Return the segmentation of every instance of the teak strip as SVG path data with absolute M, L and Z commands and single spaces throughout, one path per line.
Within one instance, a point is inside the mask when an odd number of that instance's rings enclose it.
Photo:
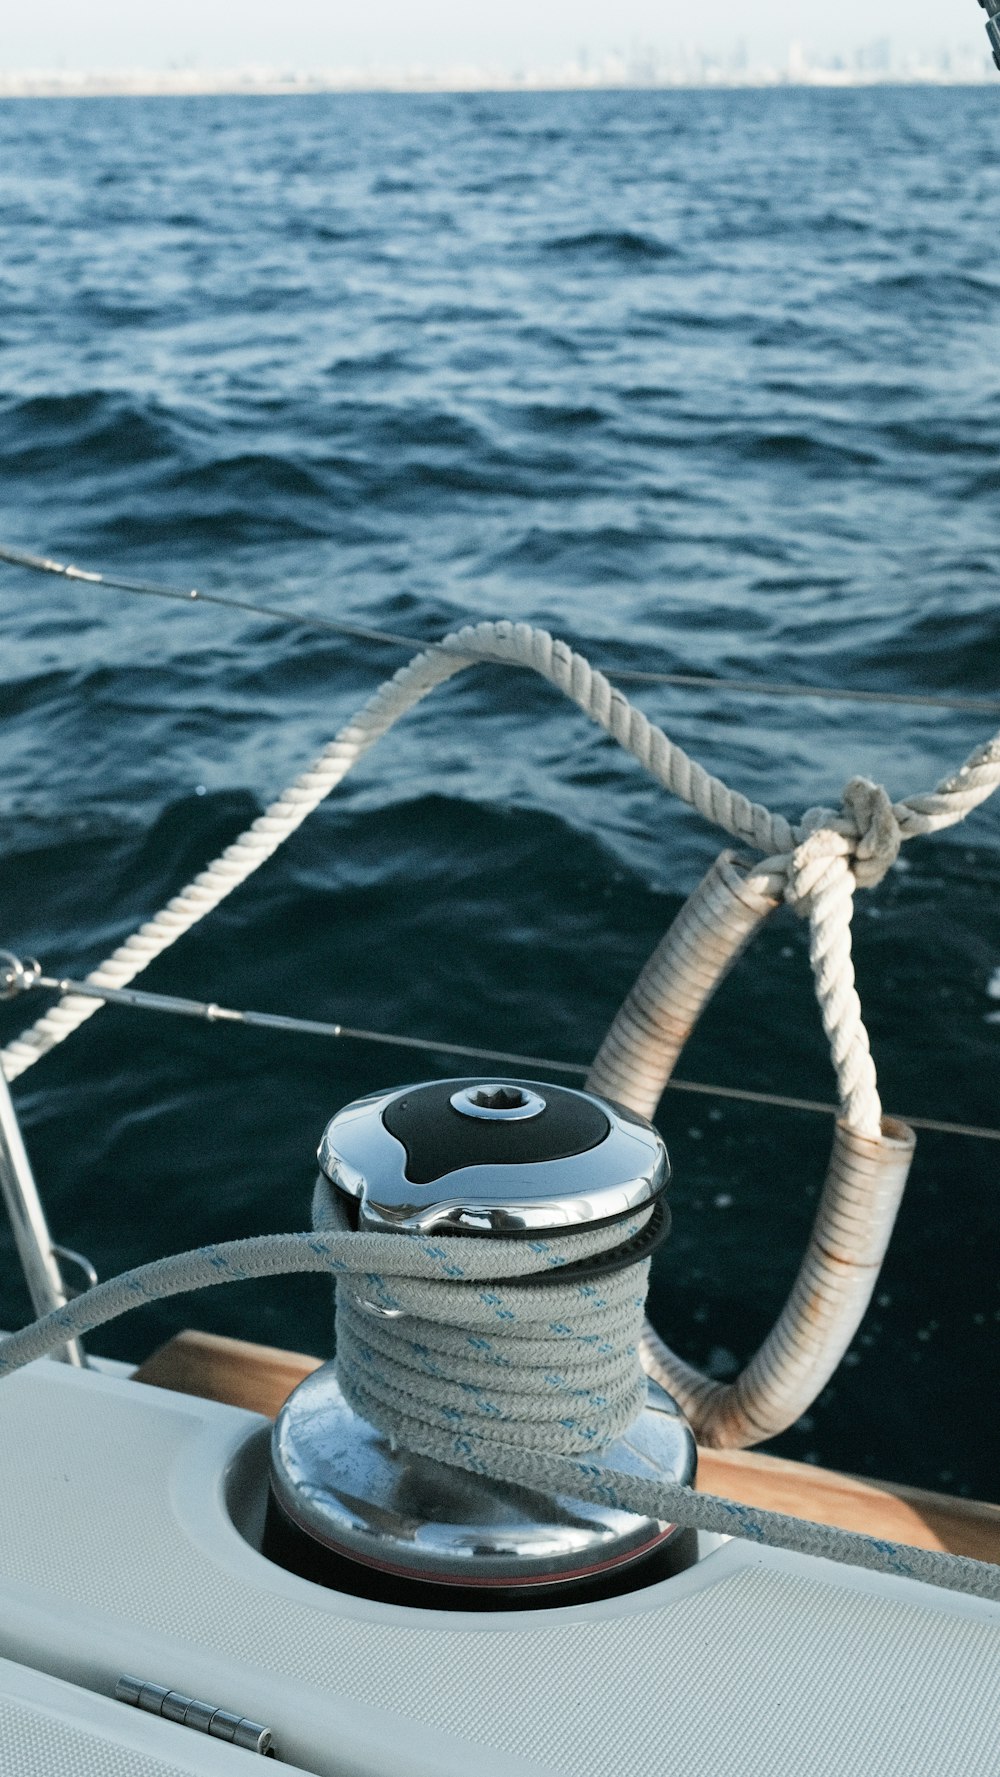
M 183 1331 L 153 1353 L 134 1373 L 137 1381 L 255 1411 L 273 1420 L 293 1388 L 322 1364 L 320 1359 L 199 1331 Z
M 702 1490 L 812 1521 L 922 1547 L 964 1555 L 1000 1564 L 1000 1506 L 958 1499 L 899 1485 L 869 1481 L 751 1451 L 722 1451 L 700 1450 L 698 1484 Z M 136 1381 L 231 1404 L 274 1418 L 293 1387 L 320 1365 L 320 1359 L 196 1331 L 185 1331 L 155 1352 L 136 1372 Z
M 902 1485 L 873 1481 L 746 1450 L 699 1450 L 698 1489 L 788 1515 L 918 1547 L 949 1552 L 1000 1564 L 1000 1506 L 951 1497 Z

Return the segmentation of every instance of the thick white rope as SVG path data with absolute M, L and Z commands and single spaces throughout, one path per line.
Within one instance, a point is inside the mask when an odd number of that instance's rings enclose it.
M 785 1305 L 766 1339 L 735 1380 L 724 1384 L 692 1368 L 647 1324 L 641 1344 L 646 1371 L 673 1395 L 687 1415 L 701 1443 L 713 1447 L 749 1446 L 780 1433 L 807 1411 L 851 1345 L 875 1287 L 907 1181 L 916 1139 L 908 1128 L 885 1119 L 878 1135 L 861 1134 L 842 1118 L 836 1123 L 830 1165 L 804 1256 Z M 722 854 L 689 898 L 635 982 L 606 1035 L 585 1082 L 587 1089 L 652 1118 L 689 1036 L 721 980 L 778 902 L 780 880 L 755 881 L 733 853 Z
M 332 1274 L 342 1283 L 363 1275 L 395 1293 L 414 1285 L 467 1294 L 474 1279 L 489 1299 L 499 1327 L 522 1307 L 524 1284 L 519 1282 L 594 1251 L 594 1233 L 541 1242 L 478 1240 L 451 1235 L 446 1239 L 316 1231 L 229 1242 L 162 1259 L 109 1280 L 0 1343 L 0 1377 L 6 1375 L 141 1304 L 214 1284 L 302 1272 Z M 599 1503 L 679 1526 L 729 1535 L 1000 1602 L 1000 1566 L 880 1540 L 762 1510 L 662 1480 L 647 1480 L 621 1472 L 589 1454 L 566 1454 L 549 1446 L 542 1427 L 534 1448 L 482 1435 L 482 1417 L 462 1394 L 456 1402 L 456 1419 L 444 1429 L 412 1416 L 406 1427 L 406 1443 L 415 1453 L 516 1484 Z M 365 1411 L 388 1426 L 384 1404 L 371 1397 Z
M 852 1128 L 878 1136 L 882 1111 L 849 956 L 854 883 L 872 886 L 891 868 L 902 840 L 954 824 L 991 795 L 1000 783 L 1000 734 L 934 790 L 893 805 L 883 790 L 858 778 L 846 787 L 842 811 L 810 810 L 798 827 L 734 791 L 693 761 L 582 657 L 544 630 L 500 620 L 467 627 L 417 656 L 382 687 L 305 772 L 226 850 L 86 978 L 93 985 L 124 987 L 265 862 L 390 727 L 435 687 L 470 665 L 487 661 L 533 670 L 561 690 L 637 759 L 655 780 L 735 838 L 769 855 L 761 872 L 781 878 L 787 900 L 810 916 L 816 985 L 834 1059 L 844 1114 Z M 69 995 L 0 1053 L 6 1078 L 15 1078 L 98 1011 L 100 1003 Z

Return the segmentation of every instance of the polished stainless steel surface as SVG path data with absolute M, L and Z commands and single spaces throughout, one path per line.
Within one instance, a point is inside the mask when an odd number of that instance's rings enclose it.
M 37 985 L 41 978 L 41 964 L 35 959 L 30 958 L 23 960 L 8 950 L 0 950 L 0 1001 L 16 999 L 23 992 L 29 991 Z
M 519 1085 L 484 1083 L 457 1091 L 450 1098 L 450 1105 L 462 1115 L 479 1120 L 524 1121 L 538 1116 L 546 1109 L 546 1100 L 537 1093 Z
M 619 1566 L 675 1533 L 672 1527 L 618 1510 L 498 1482 L 392 1448 L 387 1438 L 353 1412 L 342 1395 L 332 1363 L 311 1374 L 291 1395 L 279 1415 L 272 1437 L 271 1483 L 276 1500 L 293 1523 L 320 1544 L 358 1562 L 411 1577 L 466 1586 L 541 1584 Z M 602 1457 L 626 1473 L 690 1483 L 695 1475 L 696 1450 L 692 1433 L 668 1395 L 650 1383 L 650 1404 L 626 1432 Z
M 606 1138 L 584 1153 L 527 1164 L 480 1164 L 461 1167 L 427 1185 L 414 1184 L 406 1175 L 407 1151 L 386 1127 L 382 1117 L 391 1103 L 414 1088 L 398 1088 L 358 1100 L 341 1111 L 329 1124 L 319 1149 L 320 1166 L 333 1185 L 360 1201 L 359 1224 L 421 1233 L 449 1227 L 470 1232 L 572 1231 L 628 1213 L 655 1200 L 670 1177 L 669 1161 L 661 1138 L 649 1124 L 623 1107 L 601 1103 L 611 1125 Z M 531 1082 L 516 1082 L 521 1089 L 542 1098 L 553 1089 Z M 470 1088 L 469 1080 L 455 1082 L 457 1093 Z M 560 1088 L 561 1093 L 587 1100 L 587 1095 Z
M 40 1316 L 65 1305 L 68 1299 L 39 1195 L 5 1076 L 0 1067 L 0 1187 L 6 1206 L 26 1283 L 35 1313 Z M 86 1363 L 80 1341 L 73 1340 L 58 1354 L 78 1367 Z
M 117 1700 L 167 1720 L 261 1755 L 274 1757 L 272 1732 L 262 1724 L 166 1687 L 142 1681 L 131 1675 L 124 1675 L 117 1680 L 115 1693 Z

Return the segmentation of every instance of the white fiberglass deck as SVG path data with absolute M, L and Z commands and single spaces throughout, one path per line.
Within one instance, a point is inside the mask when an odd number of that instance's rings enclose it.
M 122 1764 L 109 1726 L 107 1760 L 5 1764 L 0 1740 L 0 1770 L 52 1777 L 60 1770 L 156 1777 L 245 1768 L 254 1755 L 207 1747 L 199 1736 L 106 1702 L 124 1671 L 254 1717 L 272 1727 L 280 1760 L 321 1777 L 543 1777 L 625 1777 L 801 1777 L 1000 1777 L 1000 1608 L 905 1581 L 887 1580 L 732 1542 L 678 1578 L 623 1599 L 560 1611 L 470 1616 L 402 1610 L 329 1593 L 270 1565 L 235 1527 L 227 1499 L 250 1526 L 267 1423 L 241 1410 L 145 1387 L 120 1377 L 40 1363 L 0 1384 L 0 1656 L 92 1692 L 84 1734 L 111 1722 L 166 1746 Z M 19 1710 L 15 1745 L 49 1745 L 37 1676 L 4 1666 L 2 1705 Z

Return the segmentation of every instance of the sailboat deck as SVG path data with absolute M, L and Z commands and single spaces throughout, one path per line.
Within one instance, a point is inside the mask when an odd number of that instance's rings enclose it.
M 259 1531 L 266 1494 L 268 1421 L 255 1412 L 188 1392 L 144 1386 L 122 1374 L 41 1361 L 9 1376 L 0 1395 L 0 1654 L 13 1703 L 6 1716 L 18 1777 L 49 1777 L 53 1770 L 143 1771 L 135 1736 L 153 1749 L 155 1777 L 228 1769 L 241 1753 L 220 1745 L 217 1757 L 203 1737 L 112 1701 L 124 1673 L 264 1723 L 274 1736 L 278 1764 L 329 1777 L 567 1777 L 620 1777 L 624 1770 L 686 1773 L 686 1777 L 829 1777 L 870 1770 L 882 1777 L 1000 1777 L 996 1736 L 1000 1609 L 988 1601 L 743 1541 L 718 1542 L 684 1573 L 621 1597 L 548 1611 L 479 1613 L 404 1608 L 329 1591 L 273 1564 L 261 1554 Z M 295 1377 L 296 1359 L 280 1353 L 272 1366 L 231 1345 L 225 1353 L 243 1388 L 271 1368 L 271 1405 Z M 91 1720 L 108 1753 L 103 1765 L 89 1738 Z M 35 1695 L 44 1677 L 63 1687 Z

